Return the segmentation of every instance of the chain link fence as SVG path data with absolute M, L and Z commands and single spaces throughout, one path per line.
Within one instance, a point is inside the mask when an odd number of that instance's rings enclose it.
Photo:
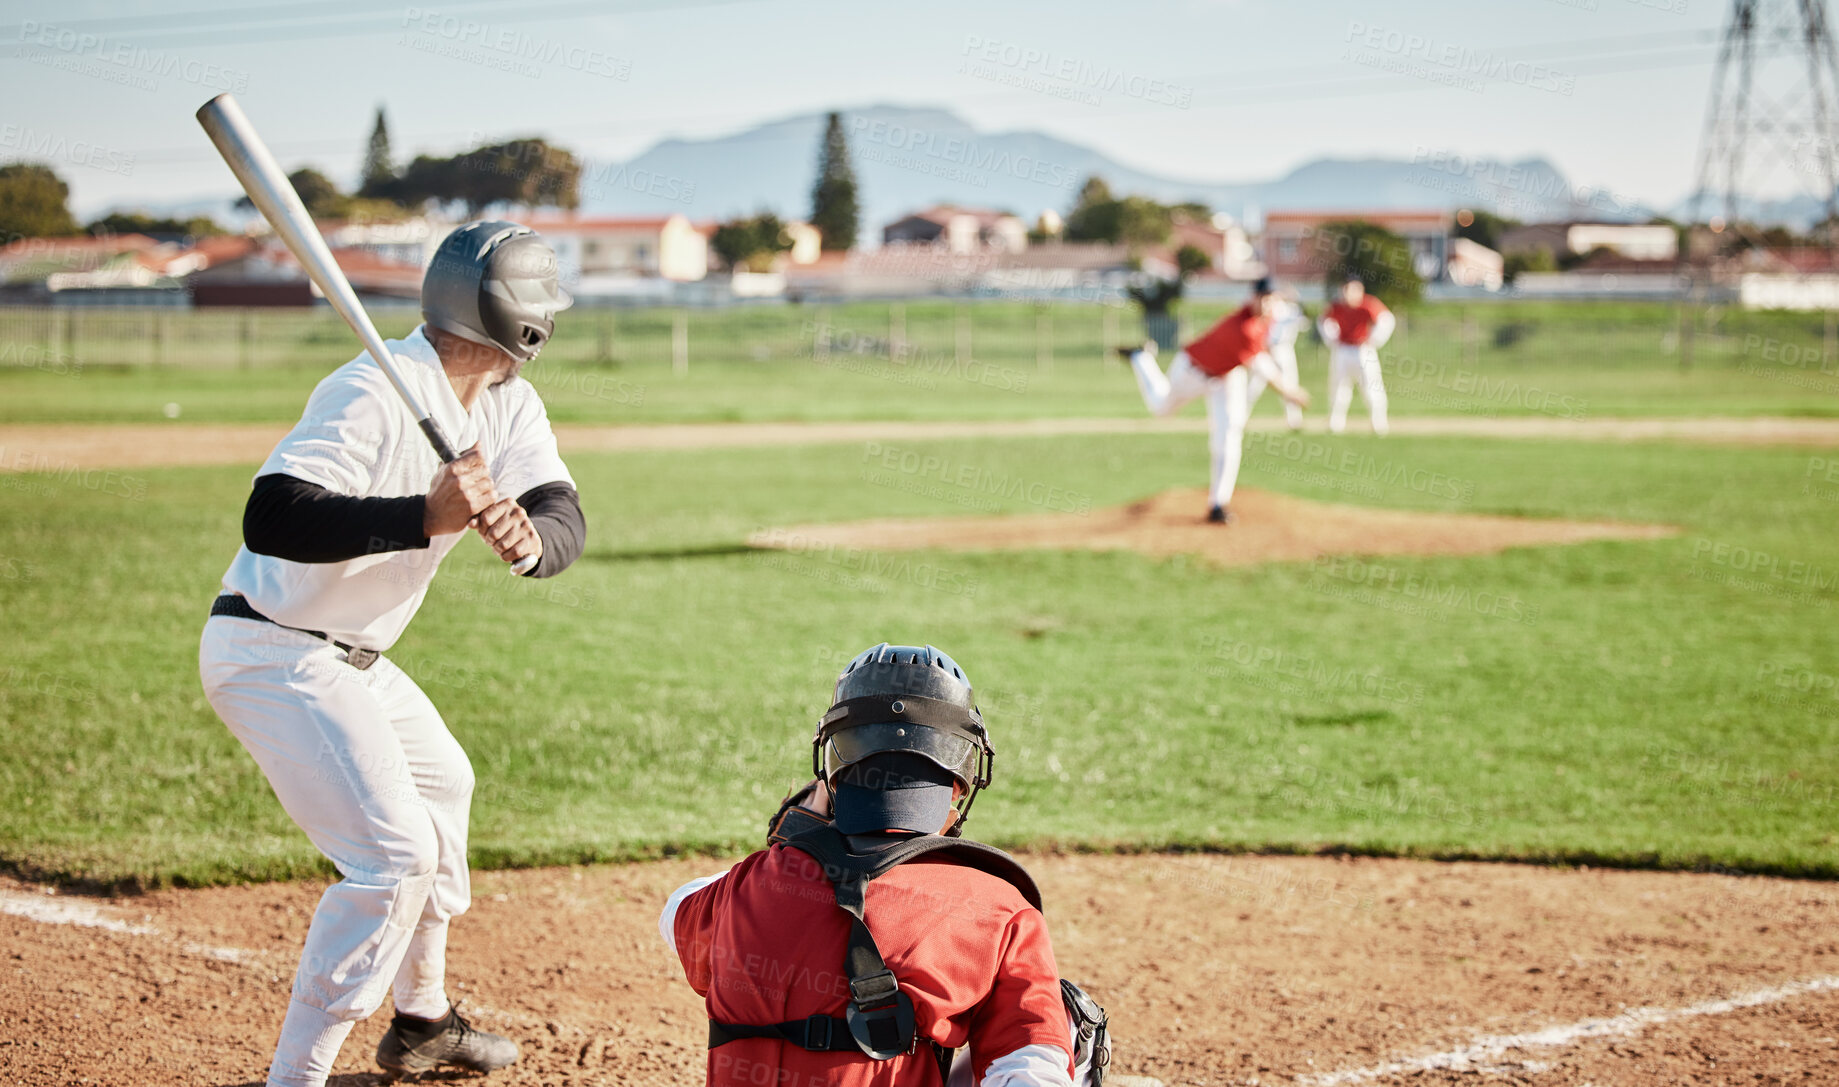
M 795 360 L 866 366 L 882 363 L 940 369 L 984 363 L 1044 373 L 1107 363 L 1112 345 L 1142 342 L 1144 319 L 1135 308 L 1101 303 L 920 300 L 826 305 L 758 305 L 723 308 L 577 308 L 563 314 L 543 362 L 683 373 L 693 367 L 768 365 Z M 1513 303 L 1438 303 L 1404 312 L 1385 355 L 1388 372 L 1408 379 L 1413 369 L 1447 374 L 1508 372 L 1525 367 L 1589 370 L 1775 367 L 1839 374 L 1839 334 L 1831 315 L 1683 309 L 1665 304 Z M 201 309 L 0 307 L 0 369 L 321 367 L 356 354 L 355 340 L 335 314 L 326 308 Z M 1186 343 L 1231 309 L 1233 303 L 1192 300 L 1181 307 L 1179 338 Z M 386 337 L 401 337 L 420 320 L 413 306 L 378 306 L 371 314 Z M 1297 343 L 1303 367 L 1325 364 L 1326 352 L 1310 327 Z

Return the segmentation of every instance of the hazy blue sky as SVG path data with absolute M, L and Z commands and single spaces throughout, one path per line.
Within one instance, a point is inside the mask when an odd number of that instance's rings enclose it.
M 231 192 L 233 184 L 190 115 L 210 95 L 232 85 L 286 166 L 312 162 L 342 182 L 353 180 L 374 107 L 386 105 L 399 159 L 419 150 L 450 152 L 475 139 L 542 133 L 587 156 L 625 158 L 664 137 L 720 134 L 796 113 L 884 102 L 949 107 L 986 131 L 1033 127 L 1094 145 L 1119 159 L 1163 174 L 1225 180 L 1269 178 L 1320 155 L 1409 157 L 1420 148 L 1512 158 L 1546 155 L 1576 182 L 1666 205 L 1689 189 L 1723 0 L 1231 0 L 867 3 L 856 0 L 740 0 L 666 3 L 469 0 L 426 5 L 280 0 L 225 7 L 222 0 L 153 0 L 141 4 L 28 0 L 0 7 L 0 161 L 35 150 L 71 182 L 75 206 L 86 215 L 116 202 L 164 202 Z M 1124 77 L 1096 101 L 1061 95 L 1103 69 Z

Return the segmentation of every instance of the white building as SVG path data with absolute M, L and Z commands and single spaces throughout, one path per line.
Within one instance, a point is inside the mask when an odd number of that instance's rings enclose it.
M 1653 261 L 1674 261 L 1678 251 L 1678 237 L 1674 227 L 1664 224 L 1644 224 L 1589 222 L 1556 222 L 1531 224 L 1506 230 L 1500 238 L 1500 251 L 1508 253 L 1530 250 L 1544 250 L 1557 259 L 1569 256 L 1581 256 L 1603 249 L 1632 260 Z
M 591 290 L 597 285 L 633 279 L 661 279 L 680 282 L 695 282 L 706 278 L 709 268 L 708 237 L 680 213 L 662 217 L 561 217 L 530 219 L 525 224 L 545 237 L 556 252 L 561 279 L 573 289 Z
M 1484 288 L 1491 291 L 1500 291 L 1504 282 L 1504 258 L 1500 253 L 1468 238 L 1453 237 L 1450 242 L 1450 248 L 1446 271 L 1449 282 L 1459 286 Z

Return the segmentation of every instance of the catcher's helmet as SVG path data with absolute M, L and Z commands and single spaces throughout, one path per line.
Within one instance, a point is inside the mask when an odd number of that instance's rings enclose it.
M 557 286 L 557 258 L 547 242 L 529 228 L 511 222 L 479 220 L 457 228 L 442 241 L 424 277 L 421 295 L 425 323 L 471 342 L 494 346 L 520 361 L 533 360 L 554 331 L 554 315 L 572 304 L 572 299 Z
M 955 833 L 965 820 L 978 792 L 991 783 L 994 753 L 966 674 L 950 657 L 933 647 L 894 646 L 884 642 L 856 656 L 837 679 L 832 706 L 821 718 L 813 743 L 814 770 L 838 800 L 838 825 L 847 833 L 857 832 L 846 826 L 845 800 L 854 790 L 871 789 L 893 792 L 927 784 L 928 779 L 947 790 L 945 803 L 950 806 L 949 787 L 954 780 L 961 790 L 955 802 L 958 816 L 950 832 Z M 864 772 L 869 761 L 885 769 L 879 780 Z M 901 829 L 936 830 L 936 819 L 930 827 L 908 826 Z M 890 796 L 888 802 L 897 811 L 901 805 Z

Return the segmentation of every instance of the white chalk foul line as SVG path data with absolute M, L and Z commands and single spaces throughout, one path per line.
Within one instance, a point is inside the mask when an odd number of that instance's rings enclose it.
M 113 932 L 134 935 L 150 935 L 158 932 L 153 926 L 130 923 L 110 916 L 99 906 L 93 903 L 47 895 L 37 895 L 0 891 L 0 912 L 47 924 L 61 924 L 98 928 Z
M 155 925 L 129 922 L 112 915 L 112 911 L 94 902 L 42 893 L 36 894 L 0 889 L 0 914 L 16 916 L 39 923 L 94 928 L 123 935 L 159 937 L 184 953 L 236 964 L 252 964 L 268 958 L 270 953 L 252 949 L 209 945 L 187 940 L 173 940 L 164 936 Z M 484 1004 L 468 995 L 464 1001 L 469 1012 L 498 1017 L 508 1021 L 539 1025 L 552 1021 L 552 1017 L 537 1016 L 507 1011 Z
M 1839 976 L 1823 976 L 1678 1008 L 1641 1007 L 1628 1009 L 1613 1017 L 1588 1019 L 1521 1034 L 1482 1036 L 1464 1048 L 1358 1069 L 1296 1077 L 1303 1087 L 1338 1087 L 1366 1082 L 1385 1076 L 1434 1070 L 1480 1070 L 1498 1065 L 1510 1051 L 1562 1047 L 1593 1038 L 1631 1035 L 1650 1026 L 1698 1016 L 1724 1014 L 1745 1008 L 1780 1002 L 1808 994 L 1839 990 Z
M 155 926 L 128 922 L 114 916 L 102 906 L 88 901 L 45 894 L 33 894 L 0 890 L 0 912 L 41 923 L 95 928 L 114 933 L 137 936 L 157 936 L 161 933 Z M 246 963 L 263 958 L 263 952 L 247 949 L 215 946 L 180 940 L 178 945 L 182 951 L 226 962 Z

